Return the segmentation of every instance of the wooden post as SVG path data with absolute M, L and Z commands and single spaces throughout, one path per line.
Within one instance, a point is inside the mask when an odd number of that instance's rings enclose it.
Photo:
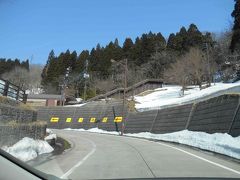
M 125 59 L 125 64 L 124 68 L 125 66 L 124 70 L 125 68 L 124 75 L 124 85 L 123 98 L 123 102 L 122 113 L 123 121 L 122 119 L 122 124 L 121 135 L 123 135 L 125 127 L 125 121 L 124 112 L 126 95 L 127 81 L 127 62 L 128 64 L 127 59 Z
M 4 92 L 3 91 L 3 96 L 7 96 L 8 94 L 9 86 L 9 82 L 7 81 L 5 81 Z

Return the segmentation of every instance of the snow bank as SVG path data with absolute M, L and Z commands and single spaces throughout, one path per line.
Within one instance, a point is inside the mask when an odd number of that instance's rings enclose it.
M 230 156 L 235 158 L 240 159 L 240 136 L 235 138 L 226 133 L 220 133 L 210 134 L 203 132 L 197 132 L 185 130 L 181 131 L 175 132 L 174 133 L 160 134 L 154 134 L 147 132 L 138 133 L 134 134 L 126 134 L 126 136 L 139 137 L 149 139 L 161 140 L 179 143 L 183 144 L 188 145 L 202 149 L 211 151 Z
M 86 104 L 87 103 L 83 103 L 81 104 L 68 105 L 63 106 L 65 107 L 80 107 Z
M 48 153 L 52 152 L 54 150 L 46 141 L 40 140 L 35 140 L 31 138 L 26 137 L 21 140 L 17 142 L 17 143 L 10 147 L 5 146 L 1 148 L 15 157 L 23 161 L 28 161 L 35 158 L 39 155 L 41 154 Z
M 182 96 L 181 91 L 181 86 L 172 86 L 168 85 L 162 88 L 160 88 L 156 89 L 153 93 L 143 96 L 135 96 L 134 98 L 138 103 L 136 104 L 136 108 L 140 111 L 155 109 L 171 105 L 178 105 L 201 98 L 208 96 L 215 93 L 235 87 L 240 86 L 240 81 L 239 81 L 235 83 L 216 83 L 214 86 L 212 83 L 212 86 L 205 89 L 200 90 L 198 87 L 194 86 L 189 86 L 190 89 L 186 90 L 184 96 Z
M 45 141 L 53 139 L 57 139 L 57 135 L 53 133 L 53 131 L 52 130 L 47 128 L 46 130 L 47 134 L 50 134 L 44 138 Z
M 55 134 L 50 134 L 44 138 L 45 141 L 53 139 L 57 139 L 57 135 Z
M 53 131 L 51 129 L 47 128 L 46 131 L 47 134 L 53 134 Z
M 125 136 L 136 137 L 144 138 L 149 139 L 160 140 L 179 143 L 195 147 L 202 149 L 207 150 L 225 155 L 238 159 L 240 159 L 240 136 L 235 138 L 225 133 L 220 133 L 210 134 L 203 132 L 197 132 L 193 131 L 183 130 L 184 131 L 173 132 L 175 133 L 158 134 L 154 134 L 147 132 L 138 133 L 130 134 L 125 134 Z M 119 135 L 119 132 L 111 131 L 112 132 L 105 131 L 97 128 L 87 129 L 89 130 L 79 129 L 72 129 L 68 128 L 64 130 L 71 130 L 85 132 L 92 132 L 97 133 L 108 134 Z
M 83 129 L 76 129 L 66 128 L 63 130 L 71 130 L 75 131 L 88 132 L 97 133 L 104 134 L 108 134 L 119 135 L 120 133 L 121 132 L 111 131 L 107 131 L 100 129 L 96 128 L 92 128 L 87 130 Z

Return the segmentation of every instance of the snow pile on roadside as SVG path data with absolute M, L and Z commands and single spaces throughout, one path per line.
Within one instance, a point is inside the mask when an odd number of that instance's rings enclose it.
M 57 140 L 55 139 L 57 139 L 57 135 L 53 133 L 53 131 L 52 130 L 47 128 L 46 131 L 46 133 L 49 135 L 44 138 L 45 141 L 53 139 Z
M 66 105 L 63 107 L 80 107 L 85 105 L 86 104 L 88 103 L 81 103 L 83 104 L 78 104 L 70 105 Z
M 45 141 L 53 139 L 57 139 L 57 135 L 55 134 L 50 134 L 44 138 Z
M 47 134 L 53 134 L 53 131 L 51 129 L 47 128 L 46 131 Z
M 240 136 L 236 137 L 235 138 L 226 133 L 218 133 L 210 134 L 203 132 L 197 132 L 185 130 L 181 131 L 175 132 L 174 133 L 160 134 L 154 134 L 147 132 L 138 133 L 132 134 L 126 134 L 126 136 L 138 137 L 142 138 L 160 140 L 174 142 L 183 144 L 214 152 L 230 156 L 235 158 L 240 159 Z
M 132 134 L 128 133 L 123 135 L 131 137 L 136 137 L 148 139 L 161 140 L 165 141 L 174 142 L 191 146 L 206 150 L 207 150 L 225 155 L 238 159 L 240 159 L 240 136 L 235 138 L 226 133 L 221 133 L 209 134 L 204 132 L 200 132 L 184 130 L 183 131 L 173 132 L 175 133 L 157 134 L 153 134 L 148 132 L 136 133 Z M 68 128 L 63 130 L 71 130 L 85 132 L 91 132 L 105 134 L 119 135 L 119 132 L 113 131 L 107 131 L 96 128 L 88 129 L 89 130 L 79 129 L 74 129 Z
M 140 110 L 140 111 L 153 109 L 160 108 L 165 106 L 174 105 L 179 105 L 183 103 L 207 96 L 218 92 L 224 90 L 235 87 L 240 86 L 240 81 L 233 83 L 216 83 L 214 86 L 212 83 L 212 86 L 205 89 L 200 90 L 197 86 L 189 86 L 190 89 L 186 90 L 184 96 L 181 95 L 181 86 L 179 86 L 167 85 L 162 88 L 158 88 L 153 92 L 147 95 L 143 96 L 135 96 L 134 99 L 138 102 L 136 105 L 136 109 Z
M 88 132 L 96 133 L 105 134 L 119 135 L 120 132 L 112 131 L 107 131 L 97 128 L 92 128 L 87 130 L 83 129 L 76 129 L 66 128 L 63 130 L 71 130 L 75 131 Z
M 23 161 L 28 161 L 35 158 L 39 155 L 41 154 L 48 153 L 52 152 L 54 150 L 46 141 L 40 140 L 35 140 L 31 138 L 25 137 L 12 146 L 8 147 L 6 146 L 2 147 L 3 150 L 9 153 L 15 157 Z

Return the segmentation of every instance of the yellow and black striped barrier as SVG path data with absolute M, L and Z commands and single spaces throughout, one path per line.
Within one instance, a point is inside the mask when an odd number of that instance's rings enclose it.
M 117 123 L 122 122 L 123 118 L 122 116 L 118 116 L 114 118 L 113 122 Z M 59 117 L 51 117 L 50 122 L 55 123 L 59 122 Z M 70 117 L 66 118 L 65 122 L 68 123 L 74 122 L 72 121 L 74 120 Z M 91 123 L 95 123 L 97 122 L 95 117 L 91 117 L 89 121 Z M 108 121 L 108 117 L 103 117 L 101 122 L 103 123 L 107 123 Z M 84 119 L 85 118 L 79 117 L 77 121 L 80 123 L 83 123 Z

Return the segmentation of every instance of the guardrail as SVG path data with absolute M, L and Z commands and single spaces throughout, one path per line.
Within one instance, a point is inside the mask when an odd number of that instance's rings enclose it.
M 6 80 L 0 79 L 0 96 L 5 96 L 10 98 L 21 102 L 26 103 L 27 99 L 27 95 L 24 90 L 23 90 L 19 87 L 13 84 Z

